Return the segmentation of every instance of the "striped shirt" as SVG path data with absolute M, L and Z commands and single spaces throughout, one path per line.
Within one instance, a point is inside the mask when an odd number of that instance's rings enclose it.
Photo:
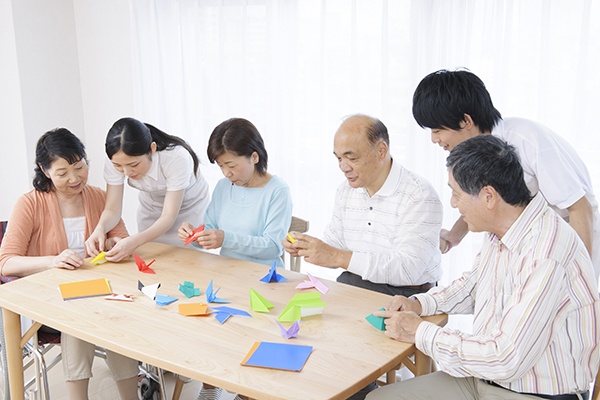
M 440 328 L 428 322 L 420 323 L 415 336 L 417 348 L 437 361 L 441 370 L 455 377 L 474 377 L 493 381 L 515 392 L 557 395 L 587 390 L 598 372 L 600 329 L 598 290 L 591 261 L 583 244 L 573 229 L 548 206 L 542 195 L 538 193 L 501 239 L 488 232 L 472 269 L 443 290 L 435 288 L 426 294 L 416 295 L 422 306 L 422 316 L 438 313 L 459 314 L 474 314 L 473 335 Z
M 338 187 L 332 219 L 325 231 L 324 241 L 331 246 L 353 252 L 348 270 L 368 281 L 396 286 L 417 285 L 436 281 L 443 275 L 440 264 L 439 237 L 442 220 L 442 205 L 435 190 L 428 181 L 404 168 L 397 162 L 393 162 L 387 178 L 380 190 L 370 197 L 365 188 L 353 189 L 346 180 Z

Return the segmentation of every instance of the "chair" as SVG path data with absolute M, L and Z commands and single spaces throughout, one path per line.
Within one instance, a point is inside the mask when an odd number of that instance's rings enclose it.
M 309 222 L 305 220 L 292 216 L 291 226 L 290 224 L 289 232 L 293 231 L 301 233 L 307 232 L 309 228 Z M 290 254 L 289 256 L 290 260 L 290 271 L 300 272 L 301 257 L 295 257 Z

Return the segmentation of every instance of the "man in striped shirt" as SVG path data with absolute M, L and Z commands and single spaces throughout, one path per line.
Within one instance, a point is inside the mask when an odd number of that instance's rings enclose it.
M 325 267 L 338 267 L 346 270 L 338 277 L 337 281 L 392 295 L 396 294 L 411 295 L 429 290 L 442 275 L 440 264 L 439 237 L 442 219 L 442 205 L 434 188 L 423 178 L 404 168 L 389 153 L 389 137 L 386 126 L 378 119 L 365 115 L 352 115 L 344 120 L 334 136 L 334 153 L 347 180 L 338 187 L 332 219 L 325 232 L 323 241 L 309 235 L 293 232 L 294 244 L 285 239 L 281 242 L 288 252 L 295 256 L 303 256 L 306 262 Z
M 397 340 L 415 343 L 417 348 L 437 362 L 440 371 L 379 389 L 370 395 L 368 400 L 441 398 L 446 399 L 587 399 L 589 387 L 598 371 L 600 351 L 600 327 L 598 290 L 590 257 L 583 243 L 573 228 L 549 207 L 541 193 L 532 198 L 525 182 L 518 155 L 512 146 L 492 135 L 479 135 L 457 145 L 448 156 L 449 184 L 453 191 L 451 205 L 459 210 L 469 229 L 475 232 L 488 232 L 472 269 L 445 289 L 437 289 L 408 298 L 397 296 L 377 316 L 386 317 L 386 335 Z M 473 335 L 442 328 L 424 321 L 419 316 L 438 314 L 474 314 Z

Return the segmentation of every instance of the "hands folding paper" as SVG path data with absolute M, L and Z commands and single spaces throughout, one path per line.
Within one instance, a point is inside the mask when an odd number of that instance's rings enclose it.
M 268 274 L 259 281 L 261 281 L 269 283 L 272 282 L 282 282 L 287 280 L 287 278 L 286 278 L 281 275 L 277 274 L 276 269 L 276 260 L 275 260 L 272 265 L 270 269 Z
M 156 260 L 152 260 L 149 264 L 146 265 L 145 261 L 143 260 L 138 256 L 134 253 L 134 256 L 136 264 L 140 272 L 154 274 L 156 273 L 151 269 L 148 267 Z
M 106 262 L 108 260 L 105 260 L 105 254 L 102 250 L 96 257 L 89 262 L 93 264 L 95 264 L 94 263 L 102 261 L 102 262 Z
M 184 245 L 185 246 L 186 246 L 193 241 L 193 238 L 195 234 L 204 230 L 205 226 L 205 224 L 204 224 L 199 227 L 193 230 L 193 232 L 187 239 Z

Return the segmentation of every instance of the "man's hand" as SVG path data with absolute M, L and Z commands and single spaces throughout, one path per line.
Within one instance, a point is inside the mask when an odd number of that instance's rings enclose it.
M 415 343 L 415 334 L 418 327 L 423 320 L 414 312 L 410 311 L 392 312 L 394 311 L 376 311 L 373 316 L 386 318 L 385 322 L 386 326 L 385 334 L 392 339 L 409 343 Z
M 386 311 L 410 311 L 420 315 L 422 311 L 421 303 L 416 299 L 407 298 L 400 295 L 395 295 L 384 307 Z
M 309 235 L 293 232 L 292 237 L 297 240 L 293 243 L 282 243 L 286 249 L 291 255 L 295 249 L 297 256 L 304 257 L 305 262 L 324 267 L 337 267 L 347 269 L 353 252 L 338 249 L 328 245 L 322 241 Z

